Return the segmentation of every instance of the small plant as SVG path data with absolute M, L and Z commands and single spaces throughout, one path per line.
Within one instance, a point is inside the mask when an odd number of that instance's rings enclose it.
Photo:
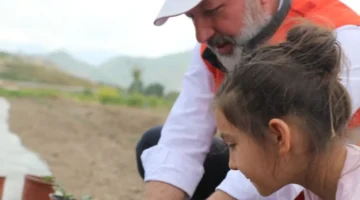
M 42 177 L 43 180 L 48 183 L 51 184 L 54 182 L 54 178 L 51 176 L 46 176 Z
M 51 199 L 52 200 L 92 200 L 94 199 L 90 196 L 84 196 L 79 199 L 77 199 L 71 194 L 66 192 L 64 188 L 63 188 L 58 184 L 54 184 L 53 188 L 55 192 L 54 193 L 49 195 Z

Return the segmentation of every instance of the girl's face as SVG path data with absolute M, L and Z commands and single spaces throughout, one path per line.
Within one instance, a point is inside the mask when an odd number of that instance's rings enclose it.
M 221 134 L 224 141 L 229 147 L 230 156 L 229 167 L 234 170 L 239 170 L 250 180 L 262 196 L 268 196 L 290 182 L 292 177 L 290 177 L 293 171 L 292 166 L 294 165 L 287 162 L 288 158 L 287 153 L 281 153 L 287 144 L 286 144 L 290 138 L 286 138 L 286 136 L 280 136 L 275 134 L 274 137 L 269 137 L 269 140 L 275 140 L 268 143 L 272 145 L 261 144 L 252 138 L 247 134 L 234 127 L 227 120 L 222 111 L 216 108 L 215 112 L 215 116 L 217 127 Z M 288 163 L 285 166 L 284 163 Z

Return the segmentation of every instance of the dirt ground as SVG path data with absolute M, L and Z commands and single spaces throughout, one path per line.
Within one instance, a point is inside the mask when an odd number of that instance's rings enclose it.
M 151 126 L 162 124 L 166 116 L 166 112 L 157 112 L 130 108 L 96 105 L 85 105 L 63 100 L 18 99 L 10 101 L 11 105 L 10 116 L 10 129 L 20 136 L 25 146 L 40 154 L 50 166 L 54 176 L 67 190 L 77 196 L 90 194 L 94 196 L 96 200 L 135 200 L 140 199 L 143 186 L 142 181 L 137 173 L 134 147 L 141 134 Z

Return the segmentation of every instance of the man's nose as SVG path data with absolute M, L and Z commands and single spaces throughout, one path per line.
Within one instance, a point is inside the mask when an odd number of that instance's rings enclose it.
M 196 19 L 195 21 L 194 19 L 194 24 L 196 32 L 196 37 L 198 42 L 201 43 L 205 43 L 213 36 L 215 32 L 211 25 L 205 20 L 200 19 Z
M 201 43 L 206 43 L 211 37 L 214 33 L 215 32 L 211 29 L 207 28 L 197 28 L 196 31 L 196 37 L 198 42 Z

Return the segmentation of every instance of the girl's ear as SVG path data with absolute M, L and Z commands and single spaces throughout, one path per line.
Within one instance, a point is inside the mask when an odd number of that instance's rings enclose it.
M 278 152 L 280 154 L 282 154 L 287 152 L 290 150 L 291 140 L 290 128 L 286 122 L 280 119 L 274 118 L 269 121 L 269 133 L 271 142 L 277 146 Z

